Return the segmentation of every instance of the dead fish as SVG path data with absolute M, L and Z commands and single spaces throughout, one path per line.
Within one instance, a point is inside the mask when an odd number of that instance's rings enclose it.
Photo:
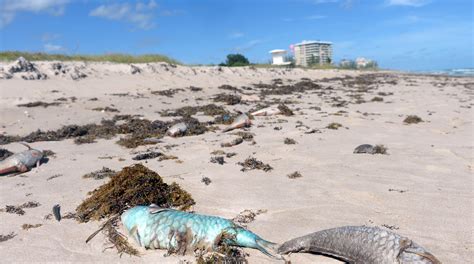
M 261 109 L 257 111 L 251 113 L 252 116 L 269 116 L 281 114 L 281 110 L 275 107 L 269 107 L 267 108 Z
M 249 117 L 245 114 L 242 114 L 235 118 L 232 124 L 223 130 L 223 132 L 227 132 L 238 128 L 248 127 L 251 125 L 251 121 Z
M 0 175 L 3 175 L 14 172 L 18 172 L 22 173 L 27 171 L 31 169 L 35 164 L 38 168 L 44 155 L 42 151 L 35 149 L 33 149 L 28 145 L 24 143 L 20 143 L 28 148 L 28 150 L 23 151 L 10 156 L 4 160 L 0 162 Z
M 235 246 L 254 248 L 269 256 L 277 258 L 282 258 L 276 252 L 277 244 L 267 241 L 250 231 L 237 225 L 230 220 L 214 216 L 196 214 L 165 208 L 161 208 L 153 204 L 149 206 L 136 206 L 129 209 L 121 215 L 122 222 L 129 235 L 135 239 L 138 244 L 147 249 L 166 249 L 170 252 L 181 254 L 192 253 L 196 250 L 214 251 L 220 243 Z
M 167 134 L 172 137 L 174 137 L 182 135 L 186 132 L 188 128 L 186 124 L 187 123 L 181 122 L 172 126 L 168 129 Z
M 350 263 L 361 264 L 442 264 L 437 258 L 420 246 L 411 240 L 398 234 L 375 227 L 359 226 L 346 226 L 320 231 L 287 241 L 278 248 L 279 254 L 286 254 L 294 252 L 308 252 L 328 255 L 341 259 Z
M 354 149 L 353 153 L 359 154 L 362 153 L 375 154 L 375 150 L 374 146 L 373 146 L 369 144 L 363 144 L 361 145 L 360 145 Z

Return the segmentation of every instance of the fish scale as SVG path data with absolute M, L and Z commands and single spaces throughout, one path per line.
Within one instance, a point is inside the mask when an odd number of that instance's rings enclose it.
M 192 251 L 199 249 L 208 251 L 215 250 L 219 243 L 223 243 L 228 245 L 255 248 L 270 256 L 280 258 L 275 252 L 277 245 L 261 238 L 257 235 L 237 225 L 230 220 L 214 216 L 196 214 L 170 209 L 161 208 L 155 205 L 149 206 L 136 206 L 124 212 L 121 217 L 123 225 L 127 230 L 130 236 L 134 237 L 138 244 L 148 249 L 168 249 L 169 251 L 184 252 Z

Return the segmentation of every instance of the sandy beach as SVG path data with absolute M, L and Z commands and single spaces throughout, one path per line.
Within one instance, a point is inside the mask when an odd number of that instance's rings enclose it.
M 173 121 L 181 116 L 162 116 L 184 106 L 202 106 L 214 104 L 233 114 L 239 112 L 248 113 L 264 106 L 285 104 L 295 115 L 255 116 L 250 127 L 223 133 L 224 124 L 213 122 L 218 117 L 198 112 L 192 115 L 210 130 L 202 134 L 179 137 L 164 136 L 158 143 L 128 148 L 117 143 L 126 134 L 118 134 L 108 138 L 97 137 L 89 143 L 77 144 L 77 136 L 51 141 L 35 140 L 29 144 L 34 148 L 53 151 L 56 155 L 48 157 L 48 162 L 21 175 L 0 177 L 0 209 L 30 202 L 39 203 L 33 208 L 24 208 L 24 215 L 0 211 L 0 235 L 13 237 L 0 242 L 1 259 L 3 263 L 24 262 L 179 263 L 194 262 L 194 256 L 165 256 L 166 250 L 145 250 L 132 243 L 141 253 L 139 257 L 117 254 L 100 232 L 89 244 L 85 239 L 99 227 L 99 222 L 80 223 L 73 219 L 64 219 L 59 222 L 49 215 L 55 203 L 61 205 L 61 214 L 74 213 L 77 206 L 88 197 L 88 193 L 109 180 L 83 179 L 83 175 L 106 167 L 117 171 L 139 162 L 159 174 L 168 183 L 175 182 L 191 194 L 196 203 L 192 211 L 232 219 L 244 210 L 261 211 L 247 227 L 265 239 L 278 243 L 319 230 L 346 225 L 364 225 L 381 227 L 410 238 L 426 248 L 444 263 L 466 263 L 474 258 L 473 130 L 474 78 L 420 75 L 383 71 L 314 70 L 277 68 L 184 66 L 161 63 L 137 64 L 62 62 L 60 67 L 52 62 L 34 62 L 35 71 L 7 72 L 12 63 L 0 63 L 0 147 L 15 153 L 26 149 L 9 136 L 24 137 L 37 130 L 54 131 L 70 125 L 99 124 L 118 115 L 130 115 L 142 120 Z M 286 257 L 294 263 L 341 263 L 328 257 L 301 253 Z M 388 149 L 386 154 L 353 154 L 354 149 L 361 144 L 382 145 Z M 245 249 L 249 263 L 283 263 L 252 249 Z M 250 156 L 272 167 L 269 171 L 255 169 L 243 171 L 240 164 Z M 154 151 L 178 158 L 161 160 L 155 158 L 137 161 L 131 158 L 139 154 Z M 239 137 L 238 131 L 248 132 L 242 143 L 229 147 L 220 146 Z M 420 117 L 422 122 L 407 124 L 404 120 L 411 115 Z M 211 162 L 217 155 L 224 157 L 224 164 Z M 218 100 L 228 94 L 235 102 Z M 287 176 L 298 171 L 302 177 L 292 178 Z M 211 180 L 208 185 L 202 181 L 205 176 Z M 37 227 L 25 228 L 24 224 L 32 225 Z

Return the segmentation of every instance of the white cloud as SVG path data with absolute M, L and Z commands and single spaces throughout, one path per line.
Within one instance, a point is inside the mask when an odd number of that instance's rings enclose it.
M 44 50 L 47 52 L 52 52 L 63 51 L 64 49 L 61 45 L 57 45 L 49 43 L 46 43 L 44 46 Z
M 2 3 L 0 5 L 0 28 L 4 27 L 12 22 L 18 12 L 33 12 L 35 13 L 46 12 L 52 15 L 58 16 L 63 15 L 65 10 L 65 6 L 71 1 L 69 0 L 2 0 Z
M 153 10 L 157 8 L 158 6 L 155 1 L 152 0 L 147 3 L 138 2 L 137 4 L 133 5 L 126 3 L 117 4 L 101 5 L 90 12 L 89 15 L 99 17 L 105 18 L 111 20 L 122 20 L 134 24 L 139 28 L 144 29 L 149 29 L 155 27 L 154 19 L 154 15 Z
M 388 5 L 393 6 L 405 6 L 420 7 L 425 5 L 429 3 L 429 1 L 427 0 L 388 0 Z
M 234 32 L 228 35 L 228 37 L 232 39 L 240 38 L 244 36 L 244 33 L 238 32 Z

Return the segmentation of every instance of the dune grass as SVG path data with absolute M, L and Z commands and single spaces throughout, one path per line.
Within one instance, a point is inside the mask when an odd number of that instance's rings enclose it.
M 2 51 L 0 54 L 0 61 L 12 61 L 16 59 L 21 56 L 28 60 L 33 61 L 80 61 L 103 62 L 128 63 L 143 63 L 160 62 L 164 62 L 172 64 L 181 64 L 176 60 L 163 55 L 157 54 L 132 55 L 126 54 L 115 53 L 99 55 L 76 55 L 54 54 L 38 52 L 7 51 Z

